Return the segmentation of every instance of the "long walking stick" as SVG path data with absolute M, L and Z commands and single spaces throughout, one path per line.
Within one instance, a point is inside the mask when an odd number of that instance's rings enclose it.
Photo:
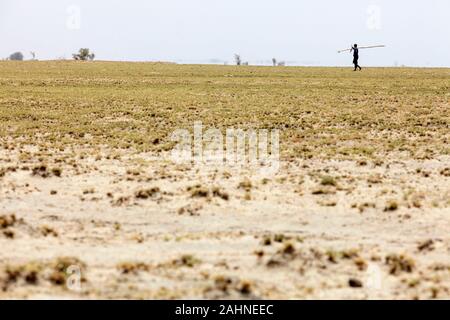
M 387 47 L 384 45 L 376 45 L 372 46 L 368 46 L 362 47 L 358 47 L 358 49 L 365 49 L 374 48 L 378 48 Z M 339 50 L 338 53 L 346 52 L 347 51 L 351 51 L 352 49 L 353 48 L 349 49 Z

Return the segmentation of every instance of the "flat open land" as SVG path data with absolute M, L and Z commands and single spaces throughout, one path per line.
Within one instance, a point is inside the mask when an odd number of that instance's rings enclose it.
M 370 68 L 354 73 L 351 68 L 248 67 L 131 63 L 54 61 L 50 62 L 0 62 L 0 298 L 97 298 L 176 299 L 189 298 L 268 299 L 375 299 L 450 299 L 450 69 Z M 194 121 L 201 121 L 205 129 L 216 128 L 224 132 L 228 128 L 280 130 L 280 168 L 277 173 L 266 178 L 257 167 L 198 166 L 171 162 L 169 155 L 175 144 L 169 138 L 176 129 L 193 130 Z

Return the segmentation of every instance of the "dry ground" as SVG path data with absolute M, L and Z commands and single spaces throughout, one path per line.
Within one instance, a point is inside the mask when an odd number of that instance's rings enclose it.
M 29 62 L 24 63 L 0 62 L 0 298 L 271 298 L 276 299 L 383 298 L 406 299 L 450 298 L 450 93 L 450 71 L 446 69 L 367 69 L 360 73 L 338 68 L 267 68 L 124 63 Z M 282 164 L 278 174 L 267 178 L 254 168 L 198 167 L 170 162 L 168 154 L 173 145 L 169 138 L 174 129 L 192 129 L 193 121 L 202 121 L 205 128 L 214 127 L 224 130 L 229 127 L 279 129 Z M 71 265 L 81 269 L 81 291 L 75 291 L 66 283 L 73 279 Z

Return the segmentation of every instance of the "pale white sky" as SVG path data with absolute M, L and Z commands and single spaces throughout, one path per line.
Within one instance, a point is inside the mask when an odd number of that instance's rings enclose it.
M 450 66 L 450 0 L 288 0 L 47 0 L 0 0 L 0 57 L 5 57 L 15 51 L 21 51 L 30 59 L 30 51 L 36 51 L 38 59 L 68 58 L 81 47 L 90 47 L 100 60 L 120 60 L 141 61 L 166 60 L 190 63 L 208 63 L 216 60 L 232 62 L 234 53 L 240 53 L 245 61 L 252 63 L 268 63 L 272 57 L 299 65 L 350 65 L 352 60 L 349 54 L 337 54 L 336 50 L 346 48 L 355 43 L 361 45 L 386 44 L 387 48 L 361 51 L 361 65 L 386 66 L 400 65 L 419 66 Z

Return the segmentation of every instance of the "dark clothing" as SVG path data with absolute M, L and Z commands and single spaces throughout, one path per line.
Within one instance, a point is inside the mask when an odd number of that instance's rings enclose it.
M 359 49 L 354 47 L 352 48 L 353 52 L 353 63 L 355 67 L 354 71 L 355 71 L 359 68 L 360 71 L 361 69 L 362 68 L 358 65 L 359 55 Z

